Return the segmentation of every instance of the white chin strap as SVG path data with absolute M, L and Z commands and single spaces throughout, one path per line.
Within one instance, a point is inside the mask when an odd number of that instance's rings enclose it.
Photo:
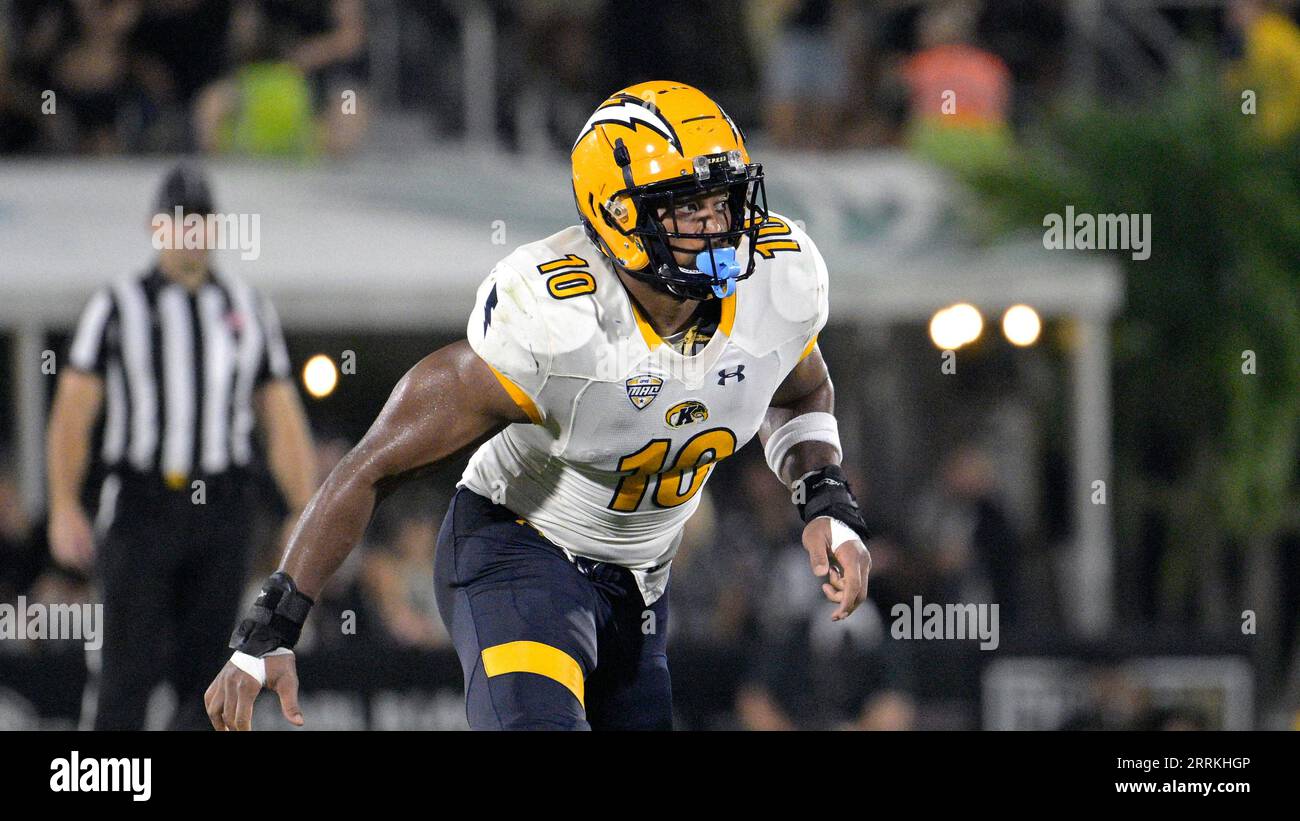
M 294 651 L 282 647 L 268 652 L 262 657 L 257 657 L 237 651 L 233 654 L 230 660 L 234 665 L 257 680 L 259 686 L 265 686 L 267 679 L 265 657 L 288 654 L 292 655 Z

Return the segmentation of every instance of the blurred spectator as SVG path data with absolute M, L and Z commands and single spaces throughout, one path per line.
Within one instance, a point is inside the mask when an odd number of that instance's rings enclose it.
M 904 73 L 909 92 L 909 141 L 912 148 L 925 158 L 951 168 L 970 169 L 1004 161 L 1012 138 L 1008 123 L 1012 76 L 1003 61 L 996 55 L 972 44 L 980 4 L 966 0 L 949 0 L 926 10 L 919 23 L 918 51 L 906 64 Z
M 462 56 L 461 35 L 453 9 L 446 2 L 417 2 L 413 0 L 403 0 L 392 8 L 401 33 L 393 47 L 397 51 L 396 84 L 390 90 L 402 107 L 420 112 L 426 118 L 430 136 L 435 140 L 452 138 L 463 128 L 464 100 L 460 92 L 462 85 Z M 377 29 L 383 24 L 376 20 Z
M 149 69 L 146 75 L 156 109 L 151 111 L 149 130 L 144 136 L 143 150 L 190 151 L 194 143 L 189 112 L 200 89 L 225 71 L 228 58 L 226 47 L 232 0 L 148 0 L 131 37 L 131 46 Z
M 1280 142 L 1300 132 L 1300 27 L 1280 10 L 1278 4 L 1264 0 L 1230 0 L 1227 19 L 1231 31 L 1240 39 L 1242 58 L 1231 76 L 1233 82 L 1256 93 L 1257 113 L 1255 117 L 1260 132 L 1269 141 Z
M 907 92 L 900 73 L 904 55 L 900 50 L 907 14 L 899 8 L 906 4 L 897 0 L 861 5 L 857 25 L 848 55 L 847 112 L 843 139 L 846 146 L 876 146 L 897 144 L 906 114 Z
M 1020 540 L 1004 507 L 997 497 L 998 489 L 992 461 L 984 451 L 974 446 L 964 446 L 952 453 L 940 466 L 937 482 L 921 493 L 916 504 L 914 540 L 923 554 L 928 554 L 934 579 L 925 597 L 942 602 L 998 603 L 1000 621 L 1004 626 L 1016 623 L 1020 606 L 1020 583 L 1018 571 L 1022 562 Z
M 286 56 L 308 79 L 320 131 L 321 147 L 329 156 L 343 156 L 355 150 L 364 136 L 367 122 L 363 83 L 365 74 L 366 32 L 365 4 L 361 0 L 259 0 L 278 40 L 286 45 Z
M 428 494 L 399 491 L 398 498 L 388 500 L 384 517 L 386 524 L 381 531 L 386 537 L 366 551 L 362 572 L 364 591 L 383 623 L 389 638 L 404 646 L 428 649 L 449 646 L 450 641 L 436 608 L 433 575 L 433 562 L 438 529 L 434 514 L 445 507 L 435 504 Z
M 324 86 L 338 82 L 351 86 L 362 69 L 366 33 L 364 4 L 359 0 L 256 0 L 269 21 L 277 39 L 286 44 L 287 55 L 316 85 Z
M 358 70 L 365 43 L 364 10 L 359 0 L 335 0 L 329 3 L 286 3 L 275 0 L 243 0 L 236 5 L 231 22 L 231 49 L 235 56 L 234 72 L 203 89 L 194 108 L 194 131 L 202 151 L 267 156 L 309 157 L 321 152 L 340 156 L 356 148 L 366 128 Z
M 833 607 L 810 575 L 808 556 L 797 541 L 784 545 L 768 573 L 770 581 L 761 602 L 761 639 L 749 680 L 737 696 L 737 711 L 744 728 L 758 730 L 822 729 L 911 730 L 916 709 L 911 695 L 910 649 L 906 642 L 891 640 L 877 604 L 869 598 L 847 621 L 831 622 Z
M 169 93 L 182 105 L 189 105 L 198 91 L 226 69 L 226 33 L 229 27 L 232 0 L 147 0 L 131 40 L 132 46 L 140 52 L 152 56 L 165 73 Z
M 799 537 L 800 523 L 788 493 L 761 458 L 734 457 L 743 463 L 739 477 L 739 500 L 721 494 L 713 487 L 706 488 L 700 507 L 688 522 L 686 532 L 672 566 L 670 585 L 670 638 L 699 642 L 717 641 L 742 644 L 754 637 L 757 602 L 752 591 L 763 589 L 778 547 L 784 548 Z M 728 498 L 728 504 L 719 503 L 719 498 Z
M 850 81 L 849 68 L 865 40 L 861 16 L 854 3 L 837 0 L 767 0 L 751 4 L 751 26 L 765 55 L 762 72 L 766 107 L 764 118 L 769 137 L 781 147 L 824 148 L 837 146 L 844 118 Z
M 141 60 L 130 51 L 129 38 L 141 12 L 142 4 L 137 0 L 75 0 L 72 5 L 72 36 L 52 57 L 51 79 L 56 96 L 55 123 L 61 126 L 65 140 L 78 151 L 97 154 L 119 153 L 127 147 L 128 109 L 139 103 Z
M 691 521 L 703 520 L 709 524 L 694 532 L 690 528 L 674 562 L 670 586 L 672 639 L 749 648 L 739 662 L 749 667 L 734 707 L 743 726 L 752 729 L 905 729 L 912 725 L 909 648 L 888 639 L 876 603 L 870 599 L 848 621 L 830 622 L 834 605 L 825 599 L 801 543 L 802 526 L 787 490 L 759 455 L 739 455 L 734 492 L 714 486 Z M 873 593 L 880 567 L 889 564 L 873 565 Z
M 165 146 L 155 133 L 173 96 L 174 82 L 167 65 L 135 41 L 147 3 L 140 0 L 40 0 L 18 5 L 6 22 L 14 26 L 13 42 L 18 46 L 12 60 L 17 86 L 11 93 L 28 103 L 22 108 L 29 122 L 38 121 L 48 148 L 103 154 Z M 51 100 L 42 96 L 45 91 L 55 92 Z
M 550 147 L 567 152 L 590 113 L 593 103 L 609 93 L 608 78 L 602 74 L 603 52 L 596 29 L 604 3 L 599 0 L 526 0 L 512 5 L 515 18 L 502 32 L 505 42 L 505 75 L 501 84 L 503 91 L 515 98 L 515 133 L 519 150 L 535 153 Z
M 315 153 L 317 147 L 310 89 L 305 73 L 286 57 L 284 45 L 276 40 L 269 21 L 258 4 L 247 0 L 237 5 L 231 21 L 231 47 L 236 59 L 232 75 L 214 82 L 199 94 L 194 109 L 194 131 L 199 148 L 208 153 L 236 153 L 260 156 L 282 156 L 305 157 Z

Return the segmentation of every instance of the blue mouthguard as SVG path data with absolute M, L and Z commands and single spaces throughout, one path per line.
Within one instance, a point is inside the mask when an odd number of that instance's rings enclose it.
M 701 271 L 712 276 L 720 282 L 711 286 L 715 297 L 724 298 L 734 293 L 736 288 L 736 279 L 740 274 L 740 266 L 736 259 L 736 251 L 732 246 L 711 251 L 706 250 L 699 253 L 696 260 L 696 267 Z

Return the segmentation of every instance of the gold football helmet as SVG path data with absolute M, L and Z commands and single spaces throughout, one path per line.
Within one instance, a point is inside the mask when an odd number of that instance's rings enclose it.
M 767 216 L 762 166 L 749 160 L 742 132 L 716 102 L 695 88 L 671 81 L 650 81 L 619 90 L 599 106 L 581 130 L 572 151 L 572 179 L 576 205 L 589 236 L 601 251 L 628 273 L 678 296 L 694 299 L 722 298 L 734 292 L 737 281 L 752 275 L 757 232 Z M 682 233 L 672 219 L 667 226 L 659 214 L 676 214 L 676 204 L 704 194 L 726 193 L 730 220 L 726 230 L 708 233 Z M 680 266 L 673 254 L 675 240 L 705 240 L 693 266 Z M 742 264 L 735 256 L 747 236 L 747 257 Z

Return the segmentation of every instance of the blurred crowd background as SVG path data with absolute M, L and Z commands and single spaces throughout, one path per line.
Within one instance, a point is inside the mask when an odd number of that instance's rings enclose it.
M 1062 555 L 1073 528 L 1071 499 L 1080 492 L 1066 465 L 1069 322 L 1048 321 L 1040 345 L 1016 349 L 987 334 L 955 381 L 943 383 L 924 323 L 828 331 L 821 343 L 857 432 L 849 463 L 874 529 L 871 604 L 842 627 L 833 625 L 798 544 L 800 527 L 784 491 L 751 446 L 717 470 L 673 568 L 671 638 L 679 725 L 692 728 L 1137 728 L 1300 727 L 1300 27 L 1292 4 L 1256 0 L 1182 2 L 754 0 L 750 2 L 287 0 L 0 0 L 0 154 L 77 159 L 185 154 L 331 167 L 371 157 L 470 150 L 561 162 L 577 129 L 610 90 L 666 76 L 703 87 L 751 133 L 751 148 L 826 159 L 863 152 L 900 152 L 954 176 L 972 199 L 971 230 L 985 242 L 1027 228 L 1071 202 L 1082 211 L 1155 214 L 1158 256 L 1145 266 L 1120 255 L 1126 298 L 1113 330 L 1115 621 L 1101 637 L 1071 630 L 1070 570 Z M 306 712 L 336 726 L 459 726 L 459 670 L 433 603 L 431 563 L 438 528 L 459 464 L 392 497 L 315 612 L 303 645 Z M 402 370 L 455 333 L 358 336 L 289 325 L 295 366 L 317 351 L 350 348 L 387 361 L 310 408 L 322 477 L 360 435 Z M 0 600 L 93 601 L 89 580 L 50 564 L 41 510 L 25 502 L 16 481 L 11 392 L 0 403 Z M 0 726 L 55 726 L 75 720 L 85 673 L 81 654 L 0 643 Z M 931 602 L 998 602 L 1001 614 L 1000 649 L 983 654 L 974 643 L 891 640 L 891 607 L 919 596 Z M 281 541 L 271 482 L 260 517 L 266 547 L 249 583 L 273 569 Z M 868 448 L 886 438 L 923 454 L 911 474 L 895 477 Z M 1268 363 L 1255 383 L 1235 379 L 1245 348 Z M 1027 447 L 1030 475 L 1008 475 L 1006 450 Z M 928 368 L 936 373 L 920 390 L 899 393 L 895 383 Z M 356 636 L 332 628 L 347 610 L 358 615 Z M 1259 612 L 1259 634 L 1243 634 L 1241 613 Z M 907 424 L 879 425 L 881 404 Z M 961 103 L 955 117 L 942 108 L 949 89 Z M 61 116 L 41 112 L 49 90 Z M 1245 88 L 1259 107 L 1243 117 Z M 48 341 L 62 351 L 67 327 Z
M 653 4 L 613 0 L 521 0 L 517 2 L 366 0 L 6 0 L 0 26 L 0 106 L 4 152 L 107 154 L 192 151 L 309 157 L 381 150 L 391 139 L 366 133 L 396 126 L 434 141 L 469 138 L 511 151 L 564 151 L 596 99 L 634 79 L 667 76 L 706 87 L 729 102 L 733 115 L 779 145 L 807 150 L 933 142 L 944 89 L 964 99 L 957 126 L 979 132 L 984 151 L 995 152 L 1060 94 L 1088 87 L 1118 99 L 1137 99 L 1160 86 L 1193 39 L 1257 76 L 1292 105 L 1260 118 L 1277 138 L 1295 130 L 1295 24 L 1284 3 L 1241 2 L 923 2 L 919 0 L 764 0 Z M 25 102 L 53 90 L 72 116 L 51 118 Z M 335 102 L 345 90 L 356 94 L 361 117 L 342 117 Z

